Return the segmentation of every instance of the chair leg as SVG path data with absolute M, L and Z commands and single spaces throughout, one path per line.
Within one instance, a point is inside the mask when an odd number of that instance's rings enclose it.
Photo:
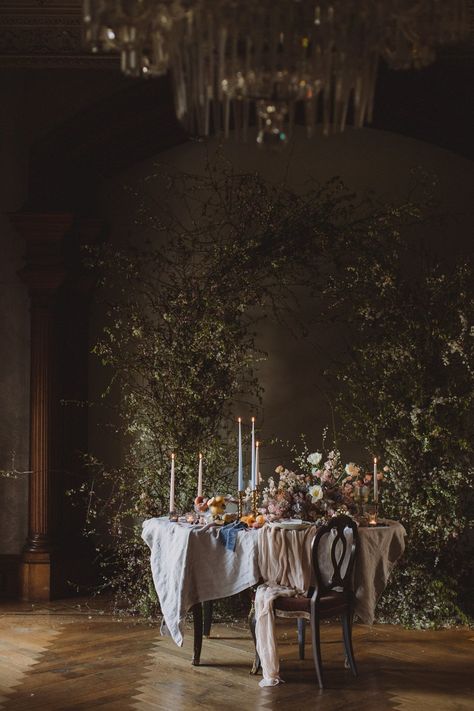
M 198 603 L 192 607 L 194 631 L 194 643 L 193 652 L 192 665 L 197 666 L 200 664 L 200 659 L 202 647 L 203 633 L 203 612 L 201 603 Z
M 306 618 L 299 617 L 297 620 L 298 639 L 299 651 L 299 656 L 300 660 L 304 660 L 305 656 L 305 640 L 306 622 Z
M 320 623 L 319 616 L 315 613 L 312 605 L 311 616 L 312 646 L 314 664 L 319 686 L 323 690 L 322 662 L 321 660 L 320 637 Z
M 248 622 L 255 648 L 255 655 L 253 665 L 250 673 L 254 675 L 258 673 L 261 668 L 261 664 L 259 656 L 256 647 L 256 639 L 255 628 L 256 624 L 254 608 L 252 604 L 252 606 L 248 616 Z
M 204 637 L 209 637 L 211 631 L 213 611 L 213 601 L 207 601 L 203 603 L 204 618 L 203 625 L 203 633 Z
M 344 644 L 346 657 L 348 661 L 351 670 L 354 676 L 357 676 L 357 669 L 354 657 L 353 649 L 352 644 L 352 611 L 348 610 L 343 616 L 342 620 Z

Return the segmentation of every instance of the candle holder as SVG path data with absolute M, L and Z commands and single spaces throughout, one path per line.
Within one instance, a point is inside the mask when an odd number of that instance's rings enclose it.
M 367 517 L 368 527 L 376 527 L 378 524 L 378 502 L 373 503 L 366 506 L 365 511 Z
M 238 493 L 237 510 L 238 520 L 239 522 L 241 518 L 244 514 L 244 503 L 245 491 L 243 490 L 239 490 Z
M 260 491 L 258 485 L 256 488 L 251 491 L 252 511 L 253 515 L 256 516 L 257 514 L 258 503 L 258 499 Z

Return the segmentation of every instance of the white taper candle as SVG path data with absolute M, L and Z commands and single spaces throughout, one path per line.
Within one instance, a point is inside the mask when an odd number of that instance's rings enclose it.
M 199 457 L 198 478 L 198 484 L 197 495 L 202 497 L 203 493 L 203 477 L 202 460 L 203 456 L 202 453 L 199 453 Z
M 374 457 L 374 475 L 373 473 L 374 479 L 373 485 L 374 487 L 374 502 L 378 504 L 378 489 L 377 468 L 377 459 L 378 458 Z
M 175 455 L 173 452 L 171 455 L 171 468 L 170 487 L 169 510 L 170 512 L 174 512 L 175 508 Z
M 251 469 L 250 474 L 251 488 L 254 489 L 256 488 L 255 462 L 255 417 L 252 417 L 251 420 L 252 424 L 251 435 Z
M 259 460 L 259 441 L 256 441 L 255 456 L 255 489 L 260 483 Z
M 243 465 L 242 440 L 242 421 L 240 417 L 238 419 L 238 491 L 244 491 Z

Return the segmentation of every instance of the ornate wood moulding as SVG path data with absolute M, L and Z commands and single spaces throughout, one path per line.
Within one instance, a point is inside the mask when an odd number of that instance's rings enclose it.
M 114 69 L 119 66 L 118 56 L 113 54 L 91 54 L 82 47 L 82 0 L 0 0 L 0 67 L 25 68 L 77 68 Z M 469 42 L 463 45 L 445 49 L 441 54 L 444 62 L 474 62 L 474 0 L 469 0 L 471 34 Z
M 95 68 L 114 69 L 118 64 L 118 57 L 112 54 L 92 55 L 82 47 L 82 33 L 81 0 L 0 0 L 0 66 L 20 68 Z

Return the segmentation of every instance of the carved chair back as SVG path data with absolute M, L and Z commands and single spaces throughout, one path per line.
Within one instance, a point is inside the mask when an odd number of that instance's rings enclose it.
M 351 591 L 354 566 L 358 549 L 359 539 L 356 521 L 346 515 L 339 515 L 334 517 L 326 524 L 318 529 L 312 545 L 312 559 L 319 599 L 325 592 L 333 591 L 342 592 Z

